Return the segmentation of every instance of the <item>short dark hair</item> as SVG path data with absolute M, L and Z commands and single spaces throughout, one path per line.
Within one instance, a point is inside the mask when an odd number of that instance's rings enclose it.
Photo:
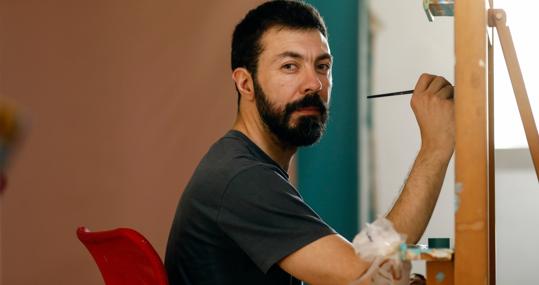
M 244 19 L 235 27 L 232 40 L 231 61 L 231 68 L 233 70 L 239 67 L 244 67 L 250 72 L 253 77 L 256 76 L 257 70 L 258 58 L 262 51 L 261 38 L 264 33 L 271 28 L 278 27 L 301 30 L 305 30 L 316 29 L 327 38 L 327 30 L 324 22 L 318 11 L 312 6 L 302 1 L 288 0 L 277 0 L 264 3 L 248 12 Z

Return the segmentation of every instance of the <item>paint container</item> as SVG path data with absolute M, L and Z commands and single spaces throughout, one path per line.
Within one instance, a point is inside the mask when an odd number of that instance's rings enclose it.
M 433 17 L 446 16 L 454 16 L 454 4 L 455 0 L 423 0 L 423 7 L 427 16 L 428 20 L 431 22 L 433 21 Z

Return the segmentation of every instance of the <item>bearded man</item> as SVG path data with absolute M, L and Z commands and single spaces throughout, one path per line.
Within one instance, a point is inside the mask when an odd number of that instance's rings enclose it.
M 231 56 L 232 74 L 238 95 L 238 113 L 231 130 L 213 145 L 201 161 L 181 197 L 170 233 L 165 262 L 171 284 L 301 284 L 301 280 L 313 284 L 349 284 L 363 275 L 371 265 L 357 256 L 351 244 L 328 225 L 304 202 L 299 192 L 289 183 L 287 171 L 291 159 L 299 147 L 314 144 L 322 135 L 326 126 L 332 83 L 332 57 L 328 43 L 326 27 L 318 12 L 310 5 L 297 1 L 269 1 L 250 11 L 236 27 L 233 35 Z M 424 74 L 419 78 L 412 100 L 412 105 L 421 130 L 422 146 L 402 192 L 387 217 L 399 232 L 406 234 L 409 242 L 414 243 L 419 240 L 433 211 L 454 146 L 454 126 L 453 87 L 441 77 Z

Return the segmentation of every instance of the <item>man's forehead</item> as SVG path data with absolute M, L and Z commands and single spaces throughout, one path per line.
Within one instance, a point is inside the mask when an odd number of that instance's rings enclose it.
M 316 29 L 309 29 L 305 30 L 299 29 L 294 29 L 279 27 L 274 27 L 267 30 L 262 37 L 261 40 L 262 53 L 273 57 L 276 56 L 290 54 L 292 53 L 301 54 L 307 50 L 310 52 L 317 52 L 316 56 L 324 54 L 330 55 L 330 51 L 327 38 Z

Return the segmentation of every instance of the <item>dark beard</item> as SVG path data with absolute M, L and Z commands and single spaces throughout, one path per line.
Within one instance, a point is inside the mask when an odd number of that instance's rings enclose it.
M 325 131 L 326 127 L 326 123 L 328 116 L 328 108 L 318 93 L 309 94 L 297 101 L 287 104 L 283 110 L 279 110 L 272 105 L 263 91 L 257 80 L 254 80 L 254 89 L 257 108 L 263 121 L 269 129 L 276 137 L 283 146 L 288 147 L 295 147 L 311 145 L 318 141 Z M 320 115 L 298 116 L 295 127 L 290 125 L 290 120 L 294 111 L 307 107 L 313 107 L 319 109 Z

